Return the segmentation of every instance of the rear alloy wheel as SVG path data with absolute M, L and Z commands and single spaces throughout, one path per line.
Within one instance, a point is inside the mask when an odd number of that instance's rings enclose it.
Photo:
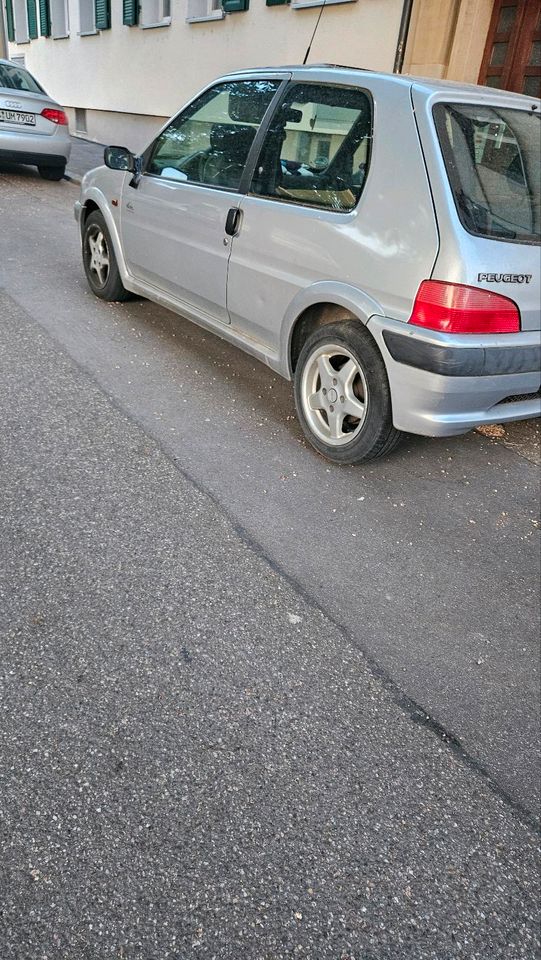
M 63 179 L 65 175 L 65 165 L 60 166 L 38 166 L 38 172 L 42 178 L 51 181 L 59 181 Z
M 94 211 L 88 217 L 85 224 L 83 236 L 83 263 L 88 282 L 94 294 L 102 299 L 109 301 L 124 301 L 132 295 L 123 287 L 111 239 L 103 215 L 98 211 Z
M 295 400 L 300 423 L 311 444 L 327 459 L 341 464 L 355 464 L 386 455 L 397 445 L 401 435 L 393 426 L 389 384 L 383 360 L 373 339 L 360 322 L 347 320 L 318 328 L 307 340 L 301 352 L 295 372 Z

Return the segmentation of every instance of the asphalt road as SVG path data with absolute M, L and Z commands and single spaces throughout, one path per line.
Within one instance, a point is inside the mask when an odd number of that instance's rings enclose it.
M 100 960 L 104 957 L 353 960 L 534 957 L 537 947 L 536 799 L 538 788 L 538 532 L 534 426 L 510 431 L 501 442 L 476 434 L 447 443 L 410 439 L 390 460 L 363 469 L 330 467 L 305 445 L 293 415 L 290 386 L 228 345 L 145 301 L 104 305 L 86 291 L 71 208 L 77 192 L 70 183 L 43 184 L 32 171 L 0 173 L 0 401 L 5 412 L 0 440 L 1 764 L 1 960 Z

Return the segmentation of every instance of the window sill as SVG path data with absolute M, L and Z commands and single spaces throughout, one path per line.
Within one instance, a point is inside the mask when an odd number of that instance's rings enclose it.
M 197 17 L 185 17 L 187 23 L 197 23 L 210 21 L 217 20 L 221 20 L 225 18 L 225 13 L 223 9 L 217 10 L 203 16 Z
M 153 23 L 145 24 L 141 24 L 141 29 L 145 30 L 150 29 L 154 29 L 163 27 L 167 27 L 171 25 L 172 19 L 171 17 L 166 17 L 161 21 Z
M 296 0 L 298 1 L 293 0 L 290 4 L 292 9 L 302 9 L 316 7 L 327 6 L 336 4 L 356 2 L 356 0 Z
M 78 36 L 82 37 L 99 35 L 100 31 L 96 29 L 92 30 L 84 31 L 78 32 Z
M 54 40 L 58 40 L 69 39 L 69 34 L 60 34 L 62 35 L 54 36 L 51 38 Z

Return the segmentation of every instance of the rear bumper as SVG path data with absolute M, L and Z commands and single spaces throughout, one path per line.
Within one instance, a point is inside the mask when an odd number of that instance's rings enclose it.
M 56 167 L 65 166 L 67 159 L 63 154 L 49 153 L 37 153 L 28 151 L 24 152 L 21 151 L 7 150 L 0 148 L 0 159 L 7 162 L 25 164 L 36 166 L 47 166 Z
M 398 429 L 427 436 L 449 436 L 462 433 L 482 424 L 499 423 L 539 416 L 541 412 L 540 388 L 541 384 L 541 334 L 537 332 L 484 336 L 440 334 L 380 317 L 373 317 L 367 325 L 378 343 L 386 365 L 391 390 L 394 424 Z
M 60 166 L 66 164 L 70 156 L 71 144 L 67 126 L 57 126 L 51 135 L 23 133 L 17 133 L 0 130 L 0 159 L 11 162 L 38 165 Z

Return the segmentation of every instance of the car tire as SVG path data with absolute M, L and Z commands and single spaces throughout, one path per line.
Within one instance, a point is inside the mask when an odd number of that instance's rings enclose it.
M 341 464 L 355 464 L 385 456 L 393 450 L 401 438 L 401 432 L 393 427 L 390 388 L 383 359 L 372 336 L 359 321 L 346 320 L 319 327 L 307 339 L 301 351 L 295 371 L 295 403 L 300 424 L 307 438 L 317 451 L 330 461 Z
M 86 276 L 92 292 L 101 299 L 112 302 L 125 301 L 131 297 L 130 292 L 125 289 L 121 279 L 110 235 L 103 215 L 98 211 L 94 211 L 88 217 L 84 226 L 82 243 L 83 261 Z
M 66 169 L 65 164 L 61 166 L 38 166 L 38 172 L 42 178 L 51 181 L 59 181 L 64 178 Z

